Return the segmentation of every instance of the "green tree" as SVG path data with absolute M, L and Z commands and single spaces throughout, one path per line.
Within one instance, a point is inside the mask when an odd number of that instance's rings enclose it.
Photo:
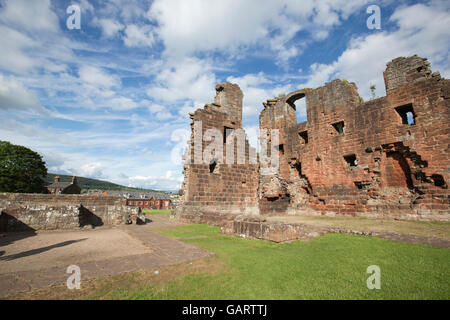
M 376 87 L 375 85 L 371 85 L 370 88 L 372 96 L 372 100 L 376 98 Z
M 43 177 L 47 176 L 47 169 L 41 155 L 23 146 L 15 145 L 5 141 L 0 141 L 0 192 L 31 193 L 42 193 L 44 189 L 44 182 Z

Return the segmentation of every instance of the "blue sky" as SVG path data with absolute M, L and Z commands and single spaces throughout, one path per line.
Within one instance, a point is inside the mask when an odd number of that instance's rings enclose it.
M 378 97 L 385 95 L 382 73 L 387 62 L 396 57 L 417 54 L 429 59 L 433 70 L 448 78 L 450 74 L 450 3 L 446 1 L 282 0 L 272 1 L 250 0 L 245 1 L 203 0 L 157 0 L 153 1 L 121 0 L 102 1 L 86 0 L 73 1 L 57 0 L 0 0 L 0 32 L 2 36 L 0 55 L 0 139 L 29 147 L 43 155 L 50 172 L 98 178 L 125 185 L 166 190 L 178 190 L 182 181 L 181 154 L 190 132 L 188 113 L 213 101 L 215 84 L 227 81 L 239 84 L 244 93 L 243 122 L 252 144 L 256 143 L 258 116 L 266 99 L 305 87 L 317 87 L 336 78 L 346 79 L 356 83 L 363 98 L 370 99 L 370 85 L 375 83 Z M 68 30 L 66 9 L 73 3 L 81 7 L 81 29 Z M 381 8 L 381 30 L 367 29 L 367 7 L 374 4 Z M 305 121 L 305 105 L 298 104 L 297 121 Z

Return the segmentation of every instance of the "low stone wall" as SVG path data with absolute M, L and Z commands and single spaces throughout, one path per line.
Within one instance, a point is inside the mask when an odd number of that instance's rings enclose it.
M 213 225 L 221 227 L 226 224 L 232 222 L 237 216 L 236 214 L 226 213 L 219 213 L 211 211 L 196 211 L 193 213 L 188 210 L 184 210 L 184 208 L 180 207 L 172 212 L 171 218 L 175 219 L 180 222 L 191 223 L 206 224 Z
M 266 220 L 256 217 L 251 217 L 239 216 L 231 222 L 223 224 L 220 231 L 225 234 L 230 234 L 245 238 L 250 238 L 266 240 L 278 242 L 276 243 L 297 240 L 304 240 L 306 241 L 314 237 L 330 232 L 329 228 L 324 228 L 316 227 L 304 224 L 288 224 L 280 222 L 267 222 Z
M 220 227 L 221 233 L 247 238 L 267 240 L 277 242 L 283 242 L 297 240 L 308 240 L 312 238 L 333 231 L 327 228 L 321 228 L 303 224 L 288 224 L 280 222 L 267 222 L 265 219 L 255 215 L 240 215 L 220 213 L 210 212 L 196 212 L 195 214 L 177 211 L 173 211 L 172 218 L 182 222 L 193 223 L 201 223 L 218 226 Z
M 0 193 L 0 231 L 5 232 L 12 231 L 74 229 L 83 227 L 108 226 L 130 223 L 137 223 L 145 221 L 139 208 L 135 207 L 126 206 L 126 199 L 112 196 L 72 195 L 28 194 Z

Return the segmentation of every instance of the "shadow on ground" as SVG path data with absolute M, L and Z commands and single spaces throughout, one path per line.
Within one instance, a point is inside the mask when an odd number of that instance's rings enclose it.
M 10 261 L 21 258 L 37 254 L 48 251 L 53 249 L 70 245 L 74 243 L 80 242 L 88 239 L 87 238 L 83 239 L 66 241 L 56 244 L 40 248 L 22 252 L 21 253 L 0 257 L 0 261 Z
M 0 246 L 4 246 L 29 237 L 36 236 L 36 231 L 31 227 L 16 218 L 12 215 L 4 211 L 2 211 L 0 215 Z

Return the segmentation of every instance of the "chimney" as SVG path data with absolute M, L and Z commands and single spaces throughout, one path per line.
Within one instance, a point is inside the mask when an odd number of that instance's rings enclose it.
M 72 184 L 77 184 L 77 178 L 78 177 L 74 176 L 72 178 Z
M 60 182 L 60 177 L 59 176 L 55 176 L 54 178 L 54 182 L 56 183 Z

